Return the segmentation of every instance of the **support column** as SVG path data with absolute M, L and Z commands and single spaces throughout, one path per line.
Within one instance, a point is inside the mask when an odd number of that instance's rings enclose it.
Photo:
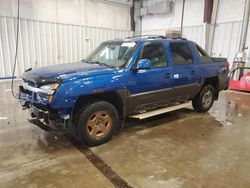
M 212 14 L 210 16 L 210 24 L 209 22 L 205 22 L 206 24 L 205 29 L 206 27 L 205 40 L 205 48 L 209 55 L 213 55 L 210 53 L 212 53 L 212 49 L 214 37 L 215 25 L 216 25 L 217 15 L 219 4 L 219 0 L 213 0 L 212 5 L 212 11 L 211 9 Z M 204 21 L 206 21 L 205 16 L 204 14 Z M 208 1 L 210 0 L 206 0 Z M 207 18 L 209 18 L 208 16 Z
M 134 15 L 135 27 L 134 36 L 138 36 L 141 35 L 142 31 L 142 22 L 141 9 L 143 6 L 143 0 L 138 0 L 140 1 L 135 1 L 134 4 Z

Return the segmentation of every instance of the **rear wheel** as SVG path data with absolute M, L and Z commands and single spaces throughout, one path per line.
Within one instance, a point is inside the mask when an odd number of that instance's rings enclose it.
M 205 85 L 202 89 L 202 90 L 199 94 L 194 100 L 193 98 L 192 104 L 195 111 L 200 112 L 207 112 L 212 106 L 214 101 L 215 95 L 215 91 L 213 86 L 211 85 Z
M 107 102 L 103 101 L 96 101 L 88 104 L 83 107 L 80 114 L 77 125 L 77 133 L 81 141 L 89 146 L 94 146 L 102 144 L 110 140 L 111 138 L 118 126 L 118 115 L 117 111 L 113 105 Z

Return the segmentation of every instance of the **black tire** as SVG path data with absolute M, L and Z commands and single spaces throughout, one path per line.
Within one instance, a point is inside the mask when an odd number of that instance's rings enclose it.
M 196 98 L 192 100 L 192 104 L 195 111 L 198 112 L 206 112 L 212 107 L 215 97 L 215 90 L 213 86 L 209 84 L 203 87 L 201 91 Z
M 77 135 L 81 142 L 89 146 L 96 146 L 105 143 L 111 139 L 114 133 L 117 129 L 119 124 L 119 117 L 117 111 L 113 105 L 107 102 L 103 101 L 93 101 L 83 106 L 80 112 L 79 118 L 77 122 Z

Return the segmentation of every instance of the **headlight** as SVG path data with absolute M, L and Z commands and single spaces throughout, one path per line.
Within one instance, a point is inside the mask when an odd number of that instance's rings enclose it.
M 56 91 L 60 84 L 58 83 L 53 83 L 55 84 L 50 84 L 41 86 L 40 89 L 42 90 L 49 95 L 53 95 L 55 91 Z

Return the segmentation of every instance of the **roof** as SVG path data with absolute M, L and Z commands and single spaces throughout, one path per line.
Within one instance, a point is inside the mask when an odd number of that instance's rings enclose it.
M 141 36 L 136 36 L 128 37 L 124 39 L 119 39 L 109 40 L 112 41 L 131 41 L 138 42 L 150 40 L 183 40 L 188 41 L 186 40 L 188 39 L 179 37 L 173 38 L 168 38 L 164 36 L 160 35 L 139 35 Z

